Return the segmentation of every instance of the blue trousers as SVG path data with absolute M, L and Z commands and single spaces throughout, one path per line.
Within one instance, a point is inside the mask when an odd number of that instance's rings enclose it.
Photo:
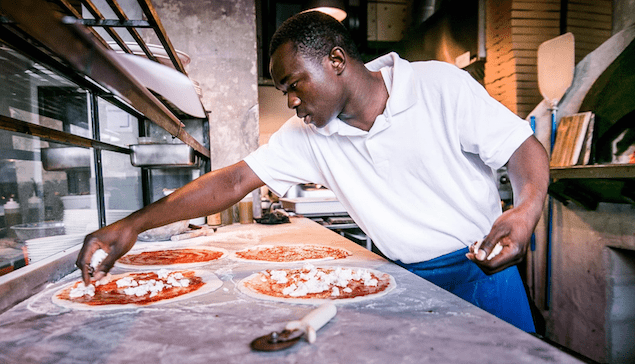
M 510 267 L 500 272 L 488 276 L 474 263 L 464 256 L 468 251 L 468 247 L 425 262 L 406 264 L 399 261 L 394 262 L 415 274 L 450 292 L 484 310 L 513 325 L 527 332 L 536 332 L 525 288 L 516 266 Z

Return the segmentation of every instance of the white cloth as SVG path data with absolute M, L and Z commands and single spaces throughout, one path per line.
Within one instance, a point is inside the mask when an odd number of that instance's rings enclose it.
M 494 180 L 495 170 L 506 164 L 511 155 L 533 133 L 529 125 L 491 97 L 470 75 L 450 64 L 434 61 L 410 63 L 391 53 L 366 64 L 371 71 L 381 71 L 389 93 L 386 109 L 376 120 L 368 132 L 353 127 L 335 118 L 322 128 L 304 124 L 300 118 L 293 117 L 263 146 L 245 158 L 246 163 L 275 194 L 282 195 L 292 186 L 299 183 L 318 183 L 331 189 L 355 221 L 387 257 L 407 263 L 425 261 L 461 249 L 487 234 L 496 218 L 501 214 L 500 198 Z

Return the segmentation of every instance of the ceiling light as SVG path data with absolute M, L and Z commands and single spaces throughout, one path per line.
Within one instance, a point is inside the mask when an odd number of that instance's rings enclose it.
M 347 16 L 343 0 L 308 0 L 303 8 L 304 11 L 319 11 L 330 15 L 339 21 L 343 21 Z

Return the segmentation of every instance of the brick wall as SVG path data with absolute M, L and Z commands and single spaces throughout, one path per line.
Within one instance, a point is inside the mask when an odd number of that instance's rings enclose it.
M 537 49 L 540 44 L 561 34 L 562 16 L 561 0 L 487 0 L 486 36 L 487 62 L 485 66 L 485 87 L 491 95 L 524 119 L 542 99 L 537 82 Z M 573 32 L 576 42 L 576 63 L 610 37 L 611 33 L 612 0 L 569 0 L 567 5 L 564 23 L 566 32 Z

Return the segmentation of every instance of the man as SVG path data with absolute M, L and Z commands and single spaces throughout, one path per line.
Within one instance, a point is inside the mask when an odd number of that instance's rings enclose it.
M 239 163 L 207 174 L 153 204 L 87 236 L 77 261 L 86 284 L 90 281 L 89 262 L 93 253 L 100 247 L 110 254 L 97 268 L 93 278 L 99 279 L 131 248 L 142 231 L 174 221 L 212 214 L 229 207 L 251 191 L 265 184 L 277 194 L 282 195 L 294 184 L 312 182 L 324 185 L 332 190 L 354 219 L 388 258 L 526 331 L 534 330 L 527 299 L 515 264 L 523 259 L 529 240 L 541 213 L 548 185 L 548 164 L 546 152 L 527 124 L 489 96 L 483 88 L 466 73 L 449 64 L 438 62 L 409 63 L 392 53 L 364 65 L 346 29 L 330 16 L 316 11 L 290 17 L 277 31 L 271 42 L 271 74 L 276 87 L 287 95 L 289 107 L 295 109 L 298 116 L 291 119 L 263 146 Z M 502 214 L 493 171 L 506 164 L 515 194 L 515 207 Z M 487 259 L 498 242 L 504 247 L 493 259 Z M 479 252 L 471 244 L 484 236 Z

